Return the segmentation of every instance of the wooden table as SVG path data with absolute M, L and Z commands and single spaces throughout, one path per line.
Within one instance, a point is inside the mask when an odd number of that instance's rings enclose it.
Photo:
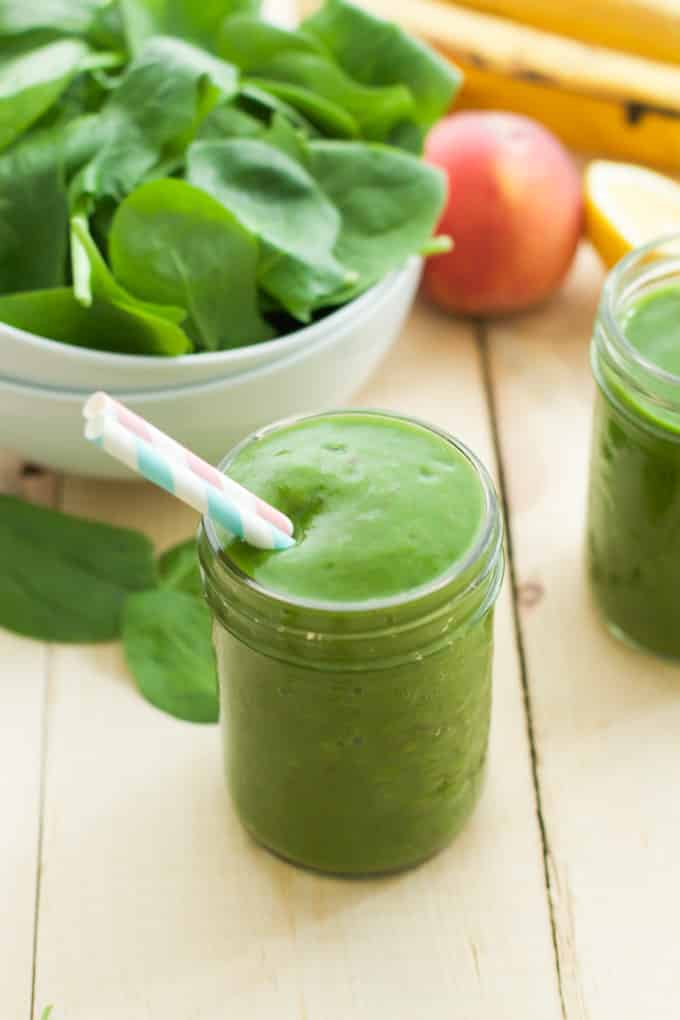
M 223 789 L 217 728 L 181 724 L 143 702 L 126 671 L 119 646 L 49 647 L 0 632 L 0 1014 L 3 1020 L 27 1020 L 54 1002 L 54 1020 L 557 1020 L 677 1020 L 680 1015 L 680 670 L 620 647 L 603 631 L 589 606 L 581 559 L 592 389 L 587 345 L 603 273 L 585 244 L 565 288 L 551 303 L 529 314 L 484 326 L 446 318 L 423 306 L 416 308 L 401 340 L 356 402 L 421 415 L 463 437 L 494 471 L 506 505 L 511 565 L 497 616 L 495 702 L 489 781 L 481 805 L 462 837 L 449 849 L 413 873 L 378 881 L 335 881 L 296 870 L 253 845 L 239 827 Z M 74 512 L 147 529 L 161 548 L 192 532 L 194 516 L 151 487 L 61 479 L 34 473 L 6 455 L 0 462 L 0 487 Z

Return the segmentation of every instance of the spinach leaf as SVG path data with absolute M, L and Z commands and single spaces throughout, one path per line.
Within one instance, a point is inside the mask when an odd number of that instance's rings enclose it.
M 126 601 L 123 614 L 123 642 L 127 662 L 144 697 L 159 709 L 183 720 L 201 723 L 212 723 L 218 720 L 218 696 L 216 662 L 211 639 L 211 616 L 207 606 L 193 595 L 180 591 L 158 589 L 130 596 Z
M 257 86 L 251 82 L 242 81 L 235 101 L 239 108 L 267 124 L 276 113 L 281 113 L 299 130 L 310 136 L 314 136 L 318 134 L 313 125 L 306 118 L 302 116 L 298 109 Z
M 67 246 L 68 206 L 66 192 L 53 147 L 47 142 L 41 144 L 28 139 L 0 156 L 0 294 L 58 286 L 65 281 Z
M 84 167 L 71 187 L 72 203 L 77 203 L 84 194 L 97 199 L 107 196 L 120 200 L 134 188 L 162 157 L 182 152 L 194 136 L 202 120 L 217 102 L 236 94 L 238 83 L 236 70 L 225 62 L 179 39 L 156 37 L 149 41 L 140 55 L 135 59 L 101 111 L 99 133 L 107 140 L 89 163 Z
M 158 564 L 161 588 L 184 592 L 202 598 L 203 594 L 203 588 L 199 565 L 197 545 L 194 537 L 167 550 L 159 559 Z
M 141 301 L 125 290 L 115 279 L 104 260 L 89 232 L 87 220 L 82 212 L 78 212 L 71 220 L 71 249 L 73 269 L 74 294 L 81 304 L 88 306 L 92 304 L 94 296 L 103 300 L 108 301 L 131 312 L 138 312 L 168 320 L 179 325 L 187 318 L 187 309 L 167 304 L 155 304 Z
M 428 129 L 449 110 L 462 81 L 461 73 L 447 61 L 426 45 L 411 37 L 395 24 L 373 15 L 346 0 L 326 0 L 325 6 L 302 22 L 302 30 L 323 44 L 349 76 L 366 85 L 381 86 L 400 84 L 407 86 L 415 101 L 411 119 Z
M 4 148 L 20 135 L 47 110 L 51 107 L 67 86 L 88 52 L 88 48 L 84 43 L 74 40 L 61 40 L 49 43 L 26 53 L 0 61 L 0 149 Z
M 305 135 L 294 127 L 288 119 L 280 113 L 276 113 L 272 119 L 270 126 L 262 133 L 261 140 L 277 149 L 303 165 L 307 165 L 308 157 Z
M 265 125 L 258 119 L 243 111 L 229 101 L 215 106 L 202 122 L 197 132 L 197 140 L 221 140 L 232 137 L 261 137 L 265 129 Z
M 398 84 L 382 87 L 368 87 L 351 78 L 339 67 L 315 38 L 300 32 L 287 31 L 249 17 L 235 17 L 225 21 L 219 45 L 220 54 L 241 68 L 244 73 L 255 78 L 259 86 L 271 88 L 273 83 L 278 82 L 290 87 L 282 95 L 293 105 L 306 101 L 305 115 L 312 116 L 311 94 L 319 107 L 319 100 L 343 111 L 358 124 L 362 134 L 369 138 L 383 140 L 394 126 L 412 114 L 414 107 L 413 96 L 403 85 Z
M 49 1005 L 43 1011 L 41 1015 L 41 1020 L 48 1020 L 52 1012 L 53 1006 Z
M 192 183 L 217 199 L 250 230 L 261 238 L 264 256 L 260 272 L 260 286 L 293 315 L 303 320 L 332 293 L 353 282 L 353 275 L 331 254 L 339 234 L 340 218 L 336 208 L 305 169 L 287 155 L 257 140 L 239 139 L 231 141 L 194 143 L 188 151 L 187 176 Z
M 0 321 L 35 334 L 72 345 L 116 353 L 167 356 L 174 356 L 188 353 L 194 348 L 181 327 L 165 319 L 143 312 L 139 304 L 133 308 L 94 297 L 90 308 L 78 302 L 70 288 L 57 288 L 18 293 L 0 297 Z
M 202 347 L 214 350 L 254 343 L 273 337 L 273 331 L 261 317 L 257 305 L 256 275 L 259 251 L 256 240 L 235 216 L 209 195 L 183 181 L 167 179 L 143 184 L 120 205 L 114 217 L 109 238 L 110 256 L 115 275 L 130 291 L 147 300 L 172 301 L 178 297 L 189 310 L 190 320 Z
M 310 89 L 279 81 L 259 77 L 248 79 L 248 84 L 257 88 L 261 94 L 267 94 L 281 103 L 296 109 L 302 114 L 322 133 L 333 137 L 346 138 L 358 138 L 361 132 L 357 120 L 344 109 L 326 98 L 318 95 Z
M 0 625 L 21 634 L 42 640 L 60 642 L 94 642 L 114 639 L 120 632 L 123 604 L 128 594 L 153 587 L 157 581 L 151 543 L 139 533 L 73 517 L 0 494 Z
M 308 144 L 310 171 L 328 197 L 340 211 L 342 226 L 335 250 L 337 257 L 358 273 L 357 285 L 334 296 L 334 301 L 344 301 L 374 283 L 423 248 L 430 238 L 445 202 L 446 188 L 444 175 L 437 169 L 406 153 L 380 145 L 353 142 L 315 141 Z
M 151 36 L 158 35 L 178 36 L 210 51 L 214 50 L 220 27 L 225 18 L 241 11 L 257 13 L 260 7 L 260 0 L 190 0 L 120 0 L 124 23 L 129 46 L 133 53 L 137 53 Z
M 111 7 L 111 0 L 4 0 L 0 5 L 0 36 L 22 33 L 36 29 L 51 29 L 66 35 L 85 35 L 92 31 L 107 8 Z
M 326 47 L 313 36 L 282 28 L 248 15 L 236 15 L 225 20 L 222 25 L 217 45 L 217 51 L 222 58 L 234 64 L 244 72 L 255 72 L 267 67 L 270 61 L 281 53 L 298 52 L 319 54 L 324 57 L 329 56 Z

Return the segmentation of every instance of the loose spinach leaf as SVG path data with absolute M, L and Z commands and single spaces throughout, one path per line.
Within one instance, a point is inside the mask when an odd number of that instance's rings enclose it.
M 27 53 L 0 60 L 0 149 L 4 148 L 17 138 L 55 102 L 67 86 L 88 52 L 88 47 L 78 40 L 61 40 L 49 43 Z
M 237 217 L 246 227 L 262 239 L 264 256 L 260 274 L 260 286 L 294 315 L 303 320 L 332 293 L 353 282 L 353 276 L 332 254 L 339 233 L 340 219 L 337 210 L 308 172 L 301 165 L 284 153 L 256 140 L 239 139 L 231 141 L 194 143 L 188 151 L 187 177 L 195 185 L 212 195 Z
M 169 549 L 160 556 L 158 564 L 161 587 L 175 591 L 181 591 L 199 597 L 203 597 L 203 588 L 199 565 L 197 545 L 194 537 Z
M 166 319 L 143 313 L 138 305 L 133 309 L 95 298 L 89 308 L 78 302 L 70 288 L 55 288 L 0 296 L 0 321 L 35 334 L 75 346 L 124 354 L 175 356 L 191 352 L 194 347 L 181 327 Z
M 41 1015 L 41 1020 L 48 1020 L 51 1015 L 54 1006 L 46 1006 Z
M 183 181 L 167 179 L 144 184 L 122 202 L 114 217 L 109 238 L 110 256 L 115 275 L 130 291 L 147 300 L 166 301 L 180 299 L 189 310 L 190 320 L 203 348 L 214 350 L 254 343 L 273 337 L 273 331 L 261 317 L 257 305 L 256 275 L 259 251 L 257 241 L 235 216 L 209 195 Z
M 92 642 L 112 640 L 120 633 L 122 608 L 128 594 L 153 587 L 157 580 L 151 543 L 139 533 L 73 517 L 0 494 L 0 625 L 23 635 L 42 640 L 60 642 Z
M 335 250 L 337 257 L 359 274 L 356 286 L 336 294 L 334 301 L 345 300 L 374 283 L 423 248 L 430 238 L 444 204 L 446 193 L 445 177 L 439 170 L 406 153 L 382 145 L 331 141 L 309 142 L 310 171 L 325 193 L 340 211 L 342 226 Z
M 128 43 L 133 53 L 137 53 L 148 39 L 155 35 L 176 36 L 185 39 L 210 51 L 214 50 L 221 24 L 225 18 L 242 11 L 257 13 L 260 7 L 260 0 L 190 0 L 120 0 Z
M 244 73 L 255 78 L 260 87 L 270 87 L 276 81 L 294 89 L 283 96 L 294 105 L 306 100 L 305 114 L 310 117 L 312 112 L 310 93 L 319 108 L 319 99 L 343 111 L 357 124 L 365 137 L 384 140 L 395 125 L 414 114 L 414 100 L 409 90 L 400 84 L 377 87 L 363 85 L 346 74 L 313 36 L 285 30 L 250 17 L 229 18 L 224 24 L 219 46 L 220 54 L 241 68 Z
M 302 31 L 322 43 L 335 58 L 347 74 L 366 85 L 381 86 L 400 84 L 408 87 L 415 101 L 411 117 L 415 122 L 428 128 L 449 110 L 462 81 L 461 73 L 447 61 L 427 46 L 403 31 L 398 25 L 375 16 L 345 0 L 326 0 L 325 6 L 302 22 Z
M 77 203 L 83 196 L 123 198 L 136 186 L 162 157 L 180 153 L 196 134 L 202 120 L 218 102 L 237 94 L 238 77 L 235 69 L 220 59 L 178 39 L 157 37 L 151 39 L 131 65 L 101 111 L 99 132 L 107 141 L 80 173 L 71 187 L 72 203 Z
M 0 294 L 58 286 L 65 281 L 68 213 L 67 195 L 53 147 L 27 139 L 0 157 Z
M 218 693 L 215 657 L 211 639 L 211 617 L 207 606 L 194 596 L 184 592 L 159 589 L 130 596 L 126 601 L 123 616 L 123 641 L 127 662 L 144 697 L 159 709 L 183 720 L 202 723 L 212 723 L 218 720 Z

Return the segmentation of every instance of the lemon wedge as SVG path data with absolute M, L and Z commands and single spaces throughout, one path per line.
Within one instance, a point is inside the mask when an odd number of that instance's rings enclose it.
M 636 165 L 595 160 L 587 167 L 585 177 L 586 232 L 607 266 L 612 266 L 631 249 L 675 230 L 680 232 L 680 185 L 669 177 Z

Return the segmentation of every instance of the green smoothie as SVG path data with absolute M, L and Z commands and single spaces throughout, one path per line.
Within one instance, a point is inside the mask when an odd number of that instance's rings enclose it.
M 235 541 L 223 542 L 205 526 L 200 544 L 207 593 L 215 615 L 227 776 L 238 814 L 255 839 L 288 859 L 325 871 L 348 874 L 386 872 L 414 864 L 443 847 L 463 824 L 477 799 L 484 771 L 490 712 L 493 608 L 502 574 L 502 531 L 497 503 L 488 477 L 479 463 L 460 445 L 417 422 L 378 413 L 352 412 L 317 416 L 275 428 L 241 446 L 225 465 L 229 475 L 286 513 L 294 521 L 297 544 L 284 552 L 262 552 Z
M 232 562 L 261 585 L 290 597 L 332 602 L 360 602 L 406 594 L 442 574 L 472 547 L 484 520 L 485 494 L 474 465 L 438 434 L 402 420 L 352 414 L 304 421 L 246 446 L 229 467 L 230 476 L 287 514 L 294 523 L 297 545 L 283 554 L 259 551 L 241 542 L 228 548 Z
M 669 284 L 648 290 L 630 304 L 620 316 L 619 325 L 629 347 L 617 361 L 598 356 L 597 345 L 594 349 L 594 364 L 600 391 L 595 412 L 588 536 L 590 573 L 595 597 L 609 625 L 618 635 L 659 655 L 680 658 L 679 596 L 680 590 L 680 420 L 674 404 L 680 393 L 680 284 Z

